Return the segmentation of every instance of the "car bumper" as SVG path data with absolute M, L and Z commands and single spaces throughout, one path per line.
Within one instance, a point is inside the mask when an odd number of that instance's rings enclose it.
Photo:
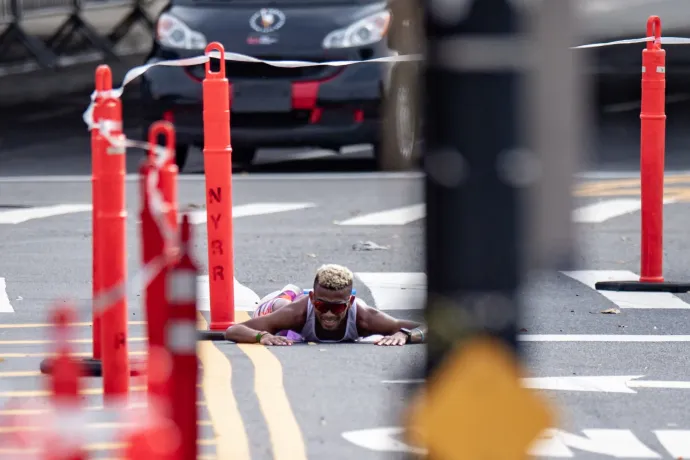
M 289 79 L 277 77 L 276 84 L 282 84 L 290 94 L 289 106 L 278 110 L 267 101 L 268 111 L 255 111 L 245 103 L 243 111 L 231 108 L 231 138 L 233 146 L 251 147 L 308 146 L 327 148 L 337 148 L 347 145 L 377 142 L 379 137 L 381 106 L 385 68 L 379 64 L 358 64 L 352 66 L 326 69 L 325 73 L 313 75 L 307 74 Z M 143 107 L 146 130 L 150 122 L 164 118 L 172 121 L 175 126 L 177 143 L 203 146 L 202 87 L 203 70 L 171 67 L 154 67 L 149 69 L 142 80 L 141 86 Z M 243 75 L 237 79 L 229 75 L 231 102 L 236 96 L 238 86 L 245 82 L 257 81 Z M 152 58 L 148 63 L 156 62 Z

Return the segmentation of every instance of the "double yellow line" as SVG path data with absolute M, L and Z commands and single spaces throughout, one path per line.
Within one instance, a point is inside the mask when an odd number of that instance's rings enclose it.
M 292 410 L 283 383 L 283 371 L 279 360 L 262 345 L 237 345 L 251 361 L 254 367 L 254 389 L 269 432 L 273 455 L 276 460 L 307 460 L 303 435 Z M 232 369 L 229 360 L 212 342 L 204 341 L 199 343 L 199 354 L 204 369 L 202 386 L 211 420 L 216 432 L 216 452 L 219 460 L 229 458 L 240 460 L 250 460 L 249 439 L 236 401 L 232 389 Z M 236 312 L 236 321 L 241 322 L 249 319 L 247 312 Z M 198 313 L 198 325 L 200 329 L 207 329 L 208 325 L 202 315 Z

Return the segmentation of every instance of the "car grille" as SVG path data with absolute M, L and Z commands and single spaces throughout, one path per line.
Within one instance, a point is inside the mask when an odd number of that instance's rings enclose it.
M 321 80 L 329 78 L 333 76 L 339 72 L 342 68 L 330 66 L 319 66 L 292 68 L 287 68 L 272 66 L 268 64 L 248 62 L 226 61 L 226 76 L 229 80 L 238 79 L 281 79 L 294 81 L 307 80 Z M 186 70 L 195 80 L 203 80 L 205 77 L 205 65 L 188 66 Z M 297 59 L 282 57 L 263 57 L 260 59 L 269 60 L 297 60 Z M 212 59 L 211 64 L 212 72 L 218 68 L 217 60 Z M 310 62 L 320 62 L 312 59 L 311 58 Z

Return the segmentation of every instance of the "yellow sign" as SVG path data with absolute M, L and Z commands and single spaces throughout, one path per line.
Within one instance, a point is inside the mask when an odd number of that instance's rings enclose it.
M 417 396 L 410 411 L 407 425 L 409 442 L 428 448 L 429 460 L 523 460 L 527 458 L 529 449 L 545 429 L 555 426 L 552 414 L 534 391 L 521 387 L 521 376 L 515 359 L 505 347 L 495 340 L 483 338 L 464 344 L 452 353 L 429 381 L 423 393 Z

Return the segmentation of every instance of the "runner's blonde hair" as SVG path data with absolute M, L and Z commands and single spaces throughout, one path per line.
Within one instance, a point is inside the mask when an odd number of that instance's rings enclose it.
M 329 290 L 337 291 L 352 287 L 354 277 L 352 272 L 347 268 L 343 266 L 335 264 L 327 264 L 322 266 L 317 270 L 314 282 L 314 287 L 319 286 Z

